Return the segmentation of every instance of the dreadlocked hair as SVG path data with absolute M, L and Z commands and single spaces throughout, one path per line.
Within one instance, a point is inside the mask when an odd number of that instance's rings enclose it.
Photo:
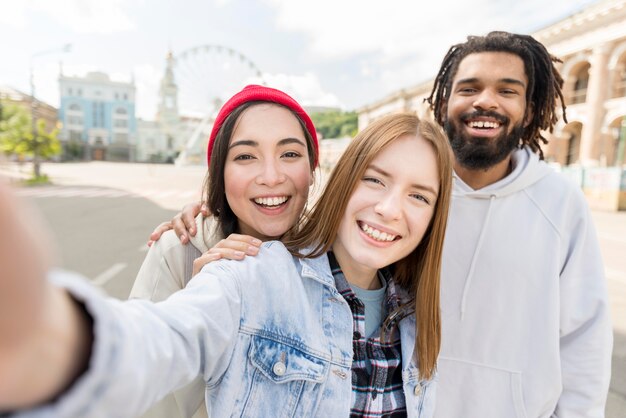
M 467 56 L 474 53 L 489 52 L 505 52 L 519 56 L 524 63 L 528 84 L 526 91 L 526 112 L 532 111 L 532 118 L 529 124 L 524 129 L 521 139 L 521 146 L 527 145 L 543 160 L 543 153 L 539 143 L 548 144 L 547 140 L 540 132 L 547 130 L 551 133 L 558 119 L 556 107 L 560 101 L 563 119 L 567 124 L 566 113 L 566 108 L 562 92 L 563 79 L 553 64 L 563 62 L 549 53 L 545 46 L 530 36 L 510 33 L 501 31 L 494 31 L 485 36 L 469 36 L 466 42 L 453 45 L 446 54 L 439 71 L 435 79 L 431 95 L 426 99 L 434 113 L 436 121 L 443 126 L 445 117 L 443 113 L 443 104 L 447 102 L 450 96 L 453 81 L 461 61 Z

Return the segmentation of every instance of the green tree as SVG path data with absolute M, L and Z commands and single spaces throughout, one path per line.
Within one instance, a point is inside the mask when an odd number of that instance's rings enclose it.
M 13 154 L 23 157 L 32 157 L 33 161 L 33 174 L 35 179 L 41 178 L 41 160 L 57 155 L 61 152 L 61 146 L 58 137 L 58 129 L 54 129 L 49 132 L 46 130 L 45 121 L 42 119 L 37 120 L 33 129 L 32 119 L 30 115 L 23 107 L 13 104 L 3 104 L 2 109 L 2 114 L 0 120 L 0 150 L 6 154 Z
M 322 134 L 323 138 L 339 138 L 348 136 L 353 137 L 356 135 L 358 128 L 358 121 L 356 112 L 327 111 L 327 112 L 312 113 L 311 117 L 318 132 Z

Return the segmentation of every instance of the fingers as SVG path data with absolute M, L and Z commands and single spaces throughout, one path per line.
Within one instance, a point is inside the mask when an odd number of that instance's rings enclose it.
M 190 238 L 195 236 L 197 232 L 195 217 L 201 212 L 201 206 L 205 204 L 201 202 L 195 202 L 184 206 L 182 212 L 174 216 L 172 220 L 173 227 L 182 244 L 189 242 Z
M 196 259 L 193 264 L 193 275 L 197 274 L 202 268 L 202 267 L 211 262 L 222 259 L 237 260 L 243 260 L 246 255 L 257 255 L 255 254 L 246 254 L 246 252 L 226 247 L 213 247 L 201 256 Z
M 195 203 L 188 204 L 184 206 L 181 214 L 181 218 L 187 230 L 191 236 L 195 236 L 196 232 L 196 224 L 195 220 L 196 216 L 200 213 L 201 206 L 201 202 L 193 202 Z
M 172 222 L 170 221 L 160 223 L 150 235 L 148 243 L 148 246 L 152 246 L 153 243 L 159 240 L 163 233 L 171 229 L 172 229 Z
M 172 217 L 172 225 L 174 230 L 176 234 L 179 238 L 182 244 L 188 243 L 190 238 L 189 233 L 187 226 L 182 218 L 182 214 L 180 213 Z M 194 224 L 194 236 L 195 234 L 195 222 Z
M 219 249 L 229 249 L 233 251 L 237 251 L 245 254 L 246 255 L 251 255 L 253 256 L 258 254 L 260 246 L 262 242 L 258 239 L 248 235 L 235 234 L 231 234 L 228 238 L 222 240 L 216 244 L 213 249 L 221 248 Z
M 211 262 L 221 259 L 242 260 L 247 256 L 254 256 L 258 254 L 262 241 L 251 236 L 238 234 L 231 234 L 228 238 L 224 239 L 219 242 L 212 248 L 196 259 L 193 264 L 193 276 L 201 270 L 203 266 Z
M 211 253 L 207 252 L 194 260 L 193 265 L 193 276 L 199 273 L 203 266 L 213 261 L 215 261 L 221 258 L 221 254 L 219 252 L 215 253 Z
M 210 211 L 206 202 L 202 202 L 200 210 L 203 216 L 203 217 L 207 217 L 210 215 Z

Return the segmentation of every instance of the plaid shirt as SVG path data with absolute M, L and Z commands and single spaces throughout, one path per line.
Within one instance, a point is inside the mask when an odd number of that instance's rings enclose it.
M 366 338 L 365 333 L 365 311 L 363 303 L 357 298 L 347 281 L 333 254 L 329 251 L 328 256 L 336 287 L 350 307 L 353 319 L 353 349 L 354 355 L 352 369 L 352 389 L 353 395 L 351 411 L 351 417 L 391 417 L 398 418 L 407 416 L 402 377 L 401 350 L 401 343 L 397 325 L 399 318 L 389 325 L 388 337 L 382 343 L 379 335 L 375 338 Z M 387 283 L 387 289 L 385 299 L 387 312 L 392 313 L 399 307 L 399 299 L 391 273 L 385 269 L 379 271 Z M 366 365 L 368 358 L 371 364 L 371 372 L 368 372 Z

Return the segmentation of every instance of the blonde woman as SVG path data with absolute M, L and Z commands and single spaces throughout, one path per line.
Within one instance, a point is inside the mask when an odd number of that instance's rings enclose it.
M 0 381 L 7 382 L 6 398 L 0 398 L 0 408 L 35 408 L 27 412 L 65 416 L 135 416 L 168 392 L 201 375 L 206 384 L 207 410 L 214 416 L 349 417 L 363 414 L 420 417 L 433 417 L 436 361 L 440 343 L 439 284 L 442 247 L 450 195 L 452 158 L 445 136 L 433 125 L 406 114 L 384 117 L 360 133 L 346 150 L 321 197 L 292 240 L 264 242 L 258 255 L 241 261 L 221 260 L 207 264 L 186 288 L 159 305 L 144 301 L 119 302 L 103 299 L 64 273 L 50 273 L 51 282 L 64 286 L 71 294 L 43 279 L 35 270 L 19 280 L 11 275 L 4 279 L 10 292 L 0 293 L 0 315 L 5 301 L 22 302 L 34 309 L 32 300 L 19 290 L 27 286 L 45 290 L 44 306 L 56 312 L 68 312 L 44 328 L 62 328 L 70 337 L 51 339 L 43 356 L 29 356 L 18 380 L 7 366 L 11 359 L 3 355 L 0 361 Z M 68 356 L 77 353 L 90 356 L 84 370 L 65 369 L 64 378 L 46 372 L 44 360 L 66 365 Z M 37 376 L 40 390 L 33 392 L 24 376 Z

